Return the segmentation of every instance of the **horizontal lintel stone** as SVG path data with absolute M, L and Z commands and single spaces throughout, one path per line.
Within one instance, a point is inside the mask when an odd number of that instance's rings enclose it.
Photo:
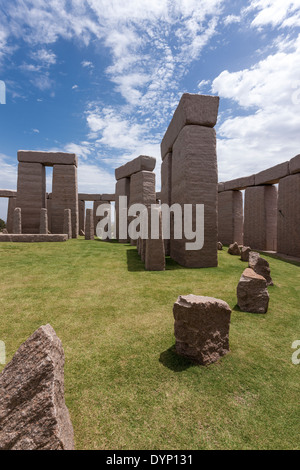
M 280 179 L 285 177 L 289 175 L 289 162 L 285 162 L 265 170 L 255 175 L 255 185 L 274 184 L 278 183 Z
M 300 154 L 290 160 L 289 165 L 289 170 L 290 174 L 293 174 L 300 173 Z
M 79 193 L 78 196 L 78 200 L 85 201 L 100 201 L 101 199 L 101 194 L 93 194 Z
M 73 165 L 78 166 L 78 159 L 76 155 L 72 153 L 58 152 L 33 151 L 26 150 L 19 150 L 18 153 L 18 161 L 26 163 L 40 163 L 45 166 L 62 165 Z
M 5 198 L 12 198 L 17 196 L 17 191 L 9 190 L 0 190 L 0 197 Z
M 119 180 L 130 176 L 141 171 L 153 171 L 155 167 L 156 163 L 156 159 L 153 157 L 141 155 L 140 156 L 118 168 L 115 170 L 115 174 L 116 180 Z
M 255 175 L 250 175 L 252 176 L 244 177 L 232 180 L 229 181 L 224 183 L 224 185 L 225 191 L 230 190 L 241 190 L 246 189 L 246 188 L 251 186 L 255 186 Z

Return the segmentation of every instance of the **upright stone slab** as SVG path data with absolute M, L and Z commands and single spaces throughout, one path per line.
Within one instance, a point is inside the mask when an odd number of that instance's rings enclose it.
M 85 201 L 83 200 L 79 200 L 79 233 L 80 233 L 84 232 L 85 226 Z
M 71 210 L 69 209 L 65 209 L 64 212 L 64 224 L 63 233 L 68 235 L 68 238 L 71 239 L 72 237 L 72 221 Z
M 14 211 L 16 207 L 16 197 L 11 197 L 13 198 L 9 198 L 8 204 L 7 219 L 7 230 L 9 234 L 13 233 L 13 225 Z
M 129 206 L 130 202 L 130 178 L 123 178 L 116 181 L 115 194 L 116 201 L 115 199 L 116 218 L 115 222 L 116 234 L 116 239 L 121 243 L 126 243 L 129 241 L 128 232 L 128 225 L 127 208 L 123 212 L 123 214 L 120 214 L 120 197 L 127 196 L 127 206 Z M 120 217 L 126 218 L 126 234 L 125 231 L 125 221 L 124 224 L 124 234 L 121 234 L 119 229 L 120 225 Z
M 221 300 L 214 298 L 190 295 L 179 297 L 174 305 L 173 312 L 175 320 L 175 326 L 176 352 L 181 355 L 190 359 L 200 365 L 208 365 L 217 361 L 229 352 L 229 330 L 230 326 L 231 310 L 227 303 Z
M 239 244 L 243 244 L 243 196 L 241 191 L 226 191 L 218 193 L 218 237 L 221 242 L 226 245 L 229 245 L 235 242 Z
M 244 244 L 254 249 L 269 251 L 277 251 L 277 188 L 274 186 L 258 186 L 245 189 L 244 218 Z
M 94 240 L 94 220 L 93 209 L 88 209 L 86 210 L 85 227 L 85 239 L 88 240 Z
M 97 233 L 97 226 L 100 221 L 104 219 L 105 216 L 97 216 L 97 211 L 98 207 L 104 205 L 109 205 L 110 207 L 110 202 L 108 201 L 94 201 L 93 206 L 94 227 L 94 234 L 96 237 Z
M 155 178 L 155 173 L 148 171 L 140 171 L 140 172 L 133 174 L 130 179 L 130 206 L 137 203 L 142 204 L 148 206 L 152 204 L 156 204 Z
M 48 216 L 47 209 L 43 208 L 42 210 L 41 208 L 40 219 L 40 234 L 48 234 Z
M 51 199 L 49 197 L 46 201 L 46 203 L 48 218 L 48 229 L 51 234 L 52 232 L 52 196 Z
M 18 168 L 18 178 L 17 191 L 16 206 L 22 209 L 22 233 L 27 234 L 38 234 L 40 227 L 40 212 L 42 208 L 46 208 L 46 190 L 45 167 L 39 163 L 24 163 L 20 162 Z
M 165 252 L 164 241 L 162 235 L 162 216 L 161 212 L 159 208 L 152 208 L 152 214 L 153 220 L 151 217 L 151 211 L 149 211 L 148 219 L 149 223 L 148 224 L 149 230 L 148 237 L 146 240 L 145 267 L 146 270 L 151 271 L 165 271 Z M 158 233 L 151 232 L 151 227 L 156 224 L 158 224 Z
M 266 313 L 268 309 L 269 301 L 269 296 L 267 288 L 267 282 L 265 278 L 258 274 L 251 268 L 244 269 L 244 271 L 240 279 L 239 283 L 237 287 L 237 301 L 238 305 L 242 311 L 246 312 L 255 313 Z
M 300 257 L 300 172 L 280 180 L 279 184 L 278 205 L 278 253 L 280 253 L 295 257 Z
M 21 208 L 17 207 L 14 211 L 13 222 L 13 234 L 22 234 L 22 215 Z
M 215 267 L 218 265 L 217 246 L 218 239 L 217 216 L 217 201 L 218 177 L 216 147 L 216 134 L 213 128 L 191 125 L 183 127 L 173 147 L 172 160 L 172 204 L 179 203 L 184 213 L 184 204 L 192 204 L 194 209 L 193 224 L 195 228 L 195 212 L 196 204 L 204 204 L 204 245 L 202 249 L 190 251 L 186 250 L 186 243 L 192 241 L 186 239 L 183 234 L 182 240 L 171 239 L 171 257 L 176 261 L 183 266 L 188 267 L 202 268 L 207 267 Z
M 53 177 L 52 200 L 52 233 L 56 234 L 59 233 L 63 233 L 64 219 L 64 209 L 71 209 L 72 215 L 72 237 L 77 238 L 79 231 L 78 202 L 77 170 L 76 165 L 53 165 Z
M 161 169 L 161 204 L 166 204 L 171 207 L 172 195 L 172 153 L 168 153 L 162 162 Z M 164 239 L 165 248 L 165 252 L 166 256 L 170 256 L 170 239 Z
M 64 352 L 61 342 L 50 325 L 41 327 L 24 343 L 20 347 L 9 364 L 5 368 L 0 376 L 0 450 L 74 450 L 74 433 L 68 410 L 65 403 L 64 392 Z

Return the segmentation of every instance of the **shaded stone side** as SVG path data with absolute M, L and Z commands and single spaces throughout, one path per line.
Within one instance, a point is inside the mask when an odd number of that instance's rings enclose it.
M 51 234 L 52 232 L 52 199 L 48 198 L 46 201 L 47 212 L 48 216 L 48 229 Z
M 254 249 L 270 251 L 276 251 L 277 247 L 277 188 L 274 186 L 259 186 L 257 187 L 247 188 L 245 192 L 244 217 L 244 244 Z
M 18 176 L 17 191 L 16 206 L 21 208 L 22 214 L 22 233 L 33 234 L 39 233 L 40 223 L 40 212 L 42 208 L 46 208 L 46 189 L 45 168 L 42 164 L 36 163 L 19 163 L 18 168 Z
M 64 222 L 63 233 L 68 235 L 68 239 L 71 239 L 72 237 L 72 217 L 71 210 L 69 209 L 65 209 L 64 212 Z
M 75 165 L 54 165 L 53 170 L 52 206 L 52 233 L 63 233 L 64 221 L 64 209 L 70 209 L 72 213 L 72 237 L 77 238 L 79 231 L 78 199 L 77 169 Z
M 134 174 L 143 171 L 153 171 L 155 167 L 156 163 L 156 159 L 153 157 L 141 155 L 133 160 L 120 167 L 115 170 L 115 174 L 116 180 L 118 180 L 129 177 Z
M 252 268 L 248 268 L 244 270 L 237 287 L 237 302 L 240 309 L 245 312 L 256 313 L 266 313 L 268 309 L 269 301 L 269 294 L 267 288 L 267 282 L 265 278 L 255 272 Z
M 143 204 L 147 206 L 152 204 L 156 204 L 155 178 L 155 173 L 148 171 L 141 171 L 131 176 L 130 181 L 130 205 L 138 203 Z
M 85 235 L 85 239 L 88 240 L 94 240 L 94 220 L 93 209 L 88 209 L 86 210 L 85 227 L 85 231 L 84 229 Z
M 22 213 L 20 208 L 18 206 L 16 209 L 15 207 L 13 218 L 13 234 L 22 234 Z
M 239 191 L 225 191 L 223 192 L 219 192 L 218 197 L 218 238 L 223 244 L 228 245 L 237 242 L 240 246 L 243 242 L 243 194 Z
M 217 222 L 217 199 L 218 177 L 216 147 L 216 134 L 214 129 L 192 125 L 183 127 L 173 147 L 172 160 L 172 204 L 177 203 L 181 205 L 183 214 L 183 204 L 193 204 L 195 209 L 195 204 L 204 204 L 204 245 L 201 250 L 187 251 L 185 246 L 186 242 L 191 242 L 184 237 L 180 240 L 171 239 L 171 257 L 180 264 L 187 267 L 214 267 L 218 265 L 217 248 L 217 237 L 218 233 Z M 195 212 L 194 210 L 193 224 L 195 224 Z
M 119 211 L 120 207 L 119 202 L 119 197 L 122 196 L 126 196 L 127 198 L 127 205 L 129 205 L 130 201 L 130 178 L 122 178 L 116 182 L 115 191 L 115 201 L 116 217 L 115 224 L 116 238 L 119 242 L 120 243 L 126 243 L 129 241 L 128 234 L 128 217 L 127 220 L 127 225 L 126 234 L 124 233 L 125 238 L 120 236 L 119 229 Z M 125 227 L 124 230 L 125 232 Z
M 74 450 L 74 434 L 68 410 L 65 403 L 64 392 L 64 352 L 61 342 L 50 325 L 41 327 L 24 343 L 20 347 L 9 364 L 5 368 L 0 376 L 0 450 Z
M 84 200 L 80 200 L 78 201 L 79 207 L 79 233 L 84 232 L 85 228 L 85 202 Z
M 13 198 L 9 198 L 8 202 L 7 221 L 7 229 L 8 233 L 13 233 L 13 223 L 14 211 L 16 207 L 16 197 L 11 197 Z
M 279 186 L 278 201 L 278 253 L 296 257 L 300 257 L 300 176 L 300 172 L 280 180 Z
M 172 153 L 168 153 L 162 162 L 161 169 L 161 204 L 167 204 L 171 207 L 172 193 Z M 165 252 L 166 256 L 170 256 L 170 239 L 164 240 L 165 248 Z
M 151 229 L 152 220 L 151 215 L 151 210 L 148 214 L 148 219 L 149 235 L 146 241 L 145 264 L 145 269 L 149 271 L 161 271 L 165 270 L 165 250 L 164 241 L 162 237 L 162 216 L 161 212 L 159 208 L 152 209 L 152 217 L 158 218 L 159 233 L 155 234 L 156 235 L 152 234 Z M 140 248 L 138 245 L 138 251 L 140 255 Z
M 41 208 L 40 219 L 40 234 L 48 234 L 48 216 L 47 209 L 43 208 L 42 210 Z

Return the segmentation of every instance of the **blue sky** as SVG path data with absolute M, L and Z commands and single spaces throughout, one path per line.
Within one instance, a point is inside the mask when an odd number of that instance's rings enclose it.
M 0 189 L 16 189 L 17 169 L 17 151 L 21 149 L 42 150 L 57 150 L 77 153 L 79 160 L 79 191 L 84 192 L 114 192 L 114 168 L 141 154 L 157 157 L 157 190 L 160 190 L 160 143 L 182 94 L 186 92 L 220 95 L 221 101 L 217 129 L 218 145 L 219 180 L 223 181 L 253 173 L 289 159 L 300 153 L 300 0 L 126 0 L 0 0 L 0 79 L 7 84 L 6 104 L 0 106 Z M 0 217 L 5 218 L 7 201 L 0 199 Z

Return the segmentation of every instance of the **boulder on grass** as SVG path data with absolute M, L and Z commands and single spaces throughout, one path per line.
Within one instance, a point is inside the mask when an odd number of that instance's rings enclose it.
M 231 244 L 228 249 L 228 253 L 232 255 L 239 256 L 241 255 L 241 250 L 237 242 L 236 242 L 232 244 Z
M 269 294 L 267 288 L 267 283 L 265 278 L 255 272 L 253 269 L 247 268 L 243 273 L 240 279 L 239 283 L 237 287 L 237 302 L 240 309 L 245 312 L 256 313 L 266 313 L 268 309 L 269 301 Z
M 219 251 L 223 250 L 223 244 L 220 242 L 218 242 L 217 245 L 217 247 Z
M 252 251 L 249 254 L 249 268 L 253 269 L 256 273 L 262 276 L 266 279 L 268 287 L 269 286 L 274 286 L 273 281 L 271 277 L 270 271 L 270 267 L 268 261 L 261 257 L 259 253 Z
M 248 262 L 249 260 L 249 253 L 251 252 L 251 248 L 246 246 L 243 246 L 241 250 L 241 260 L 245 262 Z

